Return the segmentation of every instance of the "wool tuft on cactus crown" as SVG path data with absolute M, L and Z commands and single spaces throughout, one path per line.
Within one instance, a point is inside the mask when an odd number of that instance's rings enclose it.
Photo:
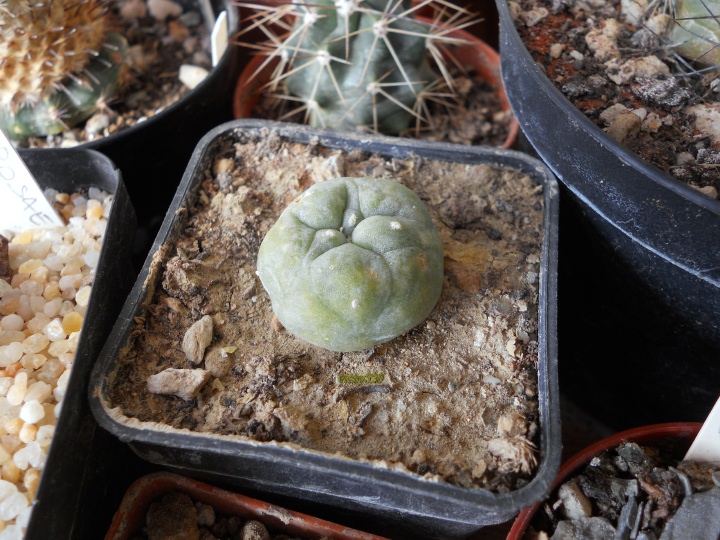
M 107 0 L 57 0 L 42 2 L 38 0 L 0 0 L 0 127 L 13 139 L 56 134 L 85 120 L 106 103 L 114 94 L 123 65 L 127 43 L 122 36 L 112 31 L 113 18 Z
M 462 45 L 464 41 L 449 35 L 452 30 L 464 28 L 477 22 L 469 11 L 444 0 L 427 0 L 417 3 L 406 0 L 297 0 L 292 3 L 269 5 L 238 3 L 252 12 L 239 36 L 240 44 L 255 49 L 267 57 L 260 70 L 275 59 L 279 60 L 267 88 L 273 97 L 296 104 L 280 120 L 302 113 L 306 123 L 316 126 L 347 130 L 357 129 L 393 135 L 400 134 L 412 127 L 417 131 L 432 125 L 430 105 L 433 101 L 447 107 L 456 106 L 454 84 L 446 58 L 451 58 L 450 45 Z M 261 44 L 242 42 L 242 36 L 258 29 L 268 38 Z M 422 9 L 432 13 L 431 22 L 417 20 L 416 13 Z

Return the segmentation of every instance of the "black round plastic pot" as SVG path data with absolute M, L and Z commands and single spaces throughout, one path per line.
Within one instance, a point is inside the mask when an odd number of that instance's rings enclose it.
M 84 188 L 95 187 L 114 194 L 113 201 L 85 319 L 65 395 L 27 529 L 25 539 L 74 538 L 99 538 L 112 517 L 112 509 L 105 506 L 108 501 L 121 500 L 123 487 L 114 484 L 131 461 L 124 461 L 123 456 L 133 456 L 96 425 L 87 401 L 88 381 L 92 367 L 112 327 L 135 278 L 131 256 L 137 221 L 119 172 L 110 159 L 95 151 L 84 149 L 48 149 L 41 152 L 33 150 L 20 151 L 20 155 L 43 188 L 53 188 L 62 192 L 73 193 Z
M 561 291 L 559 332 L 564 360 L 560 374 L 564 392 L 605 421 L 619 428 L 671 420 L 702 420 L 713 406 L 720 388 L 720 271 L 720 202 L 705 197 L 620 145 L 589 120 L 563 96 L 529 54 L 515 28 L 505 0 L 498 0 L 502 76 L 514 111 L 528 140 L 561 181 L 562 224 L 560 270 Z
M 109 157 L 120 169 L 138 217 L 137 260 L 141 265 L 170 203 L 197 142 L 212 128 L 232 118 L 232 90 L 241 67 L 239 47 L 230 44 L 218 63 L 201 83 L 175 103 L 143 122 L 109 136 L 85 143 L 81 147 L 97 150 Z M 238 29 L 238 17 L 237 10 L 230 0 L 213 0 L 211 3 L 216 14 L 225 10 L 228 16 L 228 32 L 231 37 Z M 199 6 L 203 2 L 186 0 L 183 4 Z
M 394 538 L 462 538 L 486 525 L 505 522 L 520 510 L 546 494 L 559 465 L 561 450 L 556 345 L 556 277 L 558 201 L 557 182 L 544 164 L 519 152 L 485 147 L 474 147 L 322 130 L 300 125 L 254 120 L 239 120 L 214 128 L 199 144 L 133 290 L 93 370 L 90 392 L 91 409 L 102 426 L 130 445 L 137 454 L 151 462 L 218 483 L 288 497 L 314 515 Z M 120 351 L 126 346 L 135 328 L 133 318 L 143 313 L 161 276 L 162 258 L 158 258 L 184 228 L 184 208 L 193 200 L 215 155 L 218 141 L 270 133 L 275 131 L 281 138 L 306 145 L 318 144 L 328 148 L 379 154 L 389 159 L 416 156 L 423 159 L 474 164 L 486 163 L 522 171 L 543 186 L 544 212 L 539 296 L 538 351 L 539 464 L 533 480 L 508 494 L 476 489 L 467 489 L 442 482 L 427 481 L 417 476 L 374 466 L 370 463 L 274 444 L 175 429 L 130 419 L 111 409 L 108 397 L 110 379 L 116 375 Z

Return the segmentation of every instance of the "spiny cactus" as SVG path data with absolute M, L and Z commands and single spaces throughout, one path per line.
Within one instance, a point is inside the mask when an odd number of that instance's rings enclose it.
M 677 51 L 684 57 L 701 66 L 720 66 L 720 0 L 675 0 L 673 8 L 673 25 L 671 37 Z
M 665 47 L 672 52 L 682 64 L 697 66 L 701 70 L 720 68 L 720 0 L 621 0 L 622 11 L 626 21 L 643 26 L 657 36 Z
M 245 32 L 258 28 L 270 39 L 259 46 L 248 43 L 243 44 L 257 48 L 270 59 L 280 58 L 269 86 L 276 97 L 300 103 L 288 116 L 302 112 L 311 125 L 341 129 L 365 128 L 377 133 L 397 134 L 430 121 L 428 106 L 430 101 L 453 102 L 453 82 L 443 58 L 441 47 L 451 44 L 462 44 L 462 40 L 447 36 L 451 28 L 462 28 L 474 22 L 468 12 L 443 0 L 428 0 L 413 5 L 410 0 L 297 0 L 291 4 L 263 7 L 250 4 L 239 4 L 257 10 Z M 430 24 L 418 21 L 414 15 L 420 8 L 431 9 L 436 15 Z M 282 36 L 276 32 L 277 28 L 286 31 Z
M 17 139 L 58 133 L 88 118 L 114 93 L 127 45 L 123 37 L 111 31 L 112 19 L 106 0 L 1 0 L 0 5 L 0 122 L 0 127 L 11 137 Z

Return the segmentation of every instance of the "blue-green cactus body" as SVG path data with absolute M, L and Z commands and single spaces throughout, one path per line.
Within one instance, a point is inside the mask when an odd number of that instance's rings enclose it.
M 390 2 L 386 0 L 362 0 L 355 3 L 344 1 L 320 0 L 297 5 L 300 13 L 291 38 L 283 44 L 283 56 L 292 62 L 290 73 L 285 79 L 286 88 L 292 95 L 300 97 L 308 105 L 309 121 L 312 125 L 342 129 L 354 129 L 360 126 L 374 126 L 377 131 L 389 134 L 397 134 L 407 129 L 414 116 L 412 112 L 420 92 L 439 77 L 430 66 L 427 48 L 428 26 L 416 21 L 411 13 L 403 14 L 410 6 L 410 1 Z
M 263 240 L 258 255 L 257 272 L 270 297 L 275 315 L 288 331 L 311 343 L 335 351 L 362 350 L 391 339 L 413 328 L 425 319 L 439 299 L 443 281 L 443 251 L 438 233 L 425 206 L 416 194 L 400 184 L 386 179 L 340 178 L 314 185 L 287 207 Z
M 41 136 L 57 134 L 87 119 L 98 110 L 99 105 L 114 94 L 120 73 L 125 61 L 127 43 L 124 37 L 116 33 L 110 33 L 98 54 L 89 61 L 83 77 L 68 78 L 63 83 L 64 89 L 57 89 L 52 94 L 36 103 L 22 106 L 16 111 L 0 108 L 0 127 L 10 138 L 21 139 L 33 136 Z

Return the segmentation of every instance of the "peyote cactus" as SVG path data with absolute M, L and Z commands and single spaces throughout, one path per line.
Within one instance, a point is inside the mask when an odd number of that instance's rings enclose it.
M 127 46 L 124 37 L 111 31 L 112 21 L 106 0 L 0 0 L 0 126 L 10 138 L 19 139 L 58 133 L 88 118 L 114 94 Z
M 425 319 L 438 301 L 443 283 L 443 251 L 439 235 L 424 204 L 411 190 L 392 180 L 363 178 L 339 178 L 314 185 L 295 199 L 284 211 L 263 240 L 258 254 L 257 273 L 270 297 L 275 315 L 288 331 L 309 342 L 327 349 L 345 352 L 365 349 L 393 338 L 413 328 Z
M 429 122 L 428 103 L 432 101 L 448 103 L 453 99 L 453 82 L 443 58 L 441 47 L 448 44 L 459 44 L 463 41 L 447 36 L 450 29 L 461 28 L 474 22 L 466 11 L 442 0 L 429 0 L 415 4 L 408 0 L 298 0 L 290 4 L 267 7 L 254 16 L 246 32 L 259 27 L 271 39 L 263 45 L 246 44 L 280 61 L 269 87 L 281 98 L 296 102 L 300 105 L 287 115 L 303 112 L 308 123 L 315 126 L 349 129 L 363 128 L 387 134 L 399 134 L 411 126 Z M 436 15 L 431 24 L 418 21 L 414 14 L 420 8 L 435 9 Z M 283 36 L 274 35 L 273 29 L 278 26 L 289 31 Z M 288 19 L 294 22 L 291 28 L 284 23 Z M 251 4 L 239 4 L 246 7 L 258 8 Z
M 660 39 L 666 48 L 673 52 L 682 65 L 695 65 L 701 70 L 720 68 L 720 0 L 622 0 L 622 9 L 625 20 L 633 24 L 642 24 Z

